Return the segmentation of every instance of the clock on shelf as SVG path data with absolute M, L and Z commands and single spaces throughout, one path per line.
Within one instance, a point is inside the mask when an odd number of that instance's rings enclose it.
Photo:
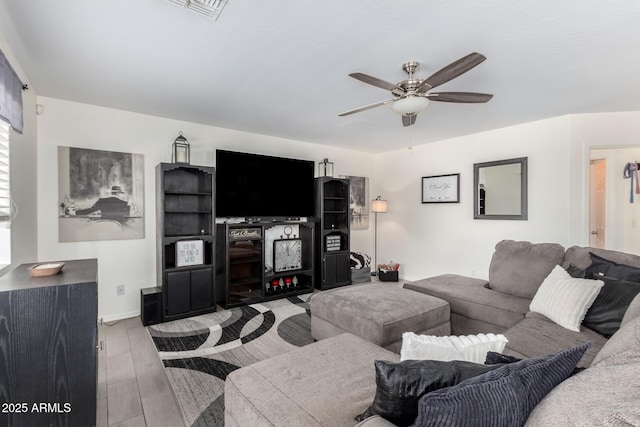
M 274 272 L 281 272 L 302 269 L 302 240 L 298 238 L 289 238 L 292 232 L 292 227 L 288 226 L 284 226 L 284 232 L 287 237 L 286 239 L 278 239 L 273 241 L 274 267 Z

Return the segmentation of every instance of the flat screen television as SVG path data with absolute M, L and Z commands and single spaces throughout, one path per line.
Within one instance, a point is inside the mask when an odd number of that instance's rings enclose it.
M 315 163 L 311 161 L 221 150 L 216 150 L 216 217 L 284 218 L 310 217 L 314 215 L 314 173 Z

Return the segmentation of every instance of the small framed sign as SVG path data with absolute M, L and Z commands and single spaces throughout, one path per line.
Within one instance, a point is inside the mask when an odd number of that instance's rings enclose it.
M 198 265 L 203 265 L 203 240 L 185 240 L 176 242 L 176 266 L 178 267 Z
M 457 174 L 453 174 L 423 177 L 422 180 L 422 203 L 460 203 L 460 185 L 459 181 L 460 175 L 458 172 Z

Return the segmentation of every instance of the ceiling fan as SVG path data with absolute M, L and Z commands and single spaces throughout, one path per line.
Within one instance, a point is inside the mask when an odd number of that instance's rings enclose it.
M 390 91 L 393 98 L 344 112 L 338 116 L 345 116 L 364 111 L 391 103 L 391 109 L 402 116 L 402 122 L 404 126 L 414 125 L 418 113 L 425 110 L 431 101 L 459 103 L 486 103 L 494 96 L 490 94 L 467 92 L 431 92 L 432 89 L 445 83 L 465 73 L 486 60 L 486 56 L 474 52 L 446 66 L 424 80 L 414 77 L 414 73 L 419 67 L 419 63 L 414 61 L 405 63 L 402 68 L 408 75 L 407 79 L 395 84 L 377 78 L 363 73 L 353 73 L 349 76 L 368 84 Z

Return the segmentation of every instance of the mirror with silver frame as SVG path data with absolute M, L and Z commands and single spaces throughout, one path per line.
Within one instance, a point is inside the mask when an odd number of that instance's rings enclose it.
M 527 220 L 527 157 L 518 158 L 474 164 L 474 219 L 515 220 Z

